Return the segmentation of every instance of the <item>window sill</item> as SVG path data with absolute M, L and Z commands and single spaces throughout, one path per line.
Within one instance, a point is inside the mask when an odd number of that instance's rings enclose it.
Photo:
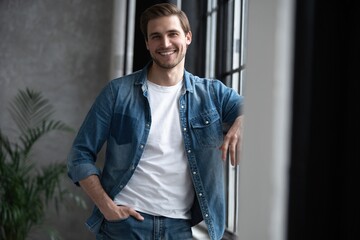
M 206 226 L 203 222 L 192 228 L 193 234 L 193 239 L 196 240 L 208 240 L 210 239 L 206 228 Z M 239 239 L 237 235 L 232 232 L 226 230 L 222 239 L 223 240 L 237 240 Z

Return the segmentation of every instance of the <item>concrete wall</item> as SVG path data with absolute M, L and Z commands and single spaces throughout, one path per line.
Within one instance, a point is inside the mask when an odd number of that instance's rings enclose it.
M 18 90 L 27 87 L 39 91 L 54 104 L 56 112 L 54 118 L 65 122 L 77 130 L 96 95 L 109 79 L 112 13 L 113 1 L 83 0 L 64 0 L 60 1 L 44 0 L 0 0 L 0 125 L 2 130 L 11 135 L 15 133 L 14 126 L 7 113 L 8 101 L 16 94 Z M 61 208 L 61 215 L 56 215 L 54 210 L 50 208 L 46 224 L 56 228 L 65 240 L 94 239 L 85 227 L 84 222 L 90 213 L 92 205 L 89 201 L 89 210 L 84 210 L 72 204 L 65 208 Z M 64 161 L 74 137 L 72 133 L 53 133 L 40 141 L 35 150 L 34 154 L 41 164 L 46 164 L 52 161 Z M 48 239 L 41 229 L 36 229 L 33 233 L 31 239 Z M 63 184 L 68 189 L 84 196 L 82 192 L 66 179 Z

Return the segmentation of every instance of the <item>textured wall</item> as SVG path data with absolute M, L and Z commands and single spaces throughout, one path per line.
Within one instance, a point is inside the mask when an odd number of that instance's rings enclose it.
M 53 103 L 56 111 L 55 118 L 64 121 L 77 130 L 96 95 L 108 80 L 110 56 L 112 12 L 113 1 L 83 0 L 64 0 L 60 1 L 44 0 L 0 0 L 0 128 L 11 135 L 15 130 L 6 111 L 8 101 L 16 94 L 18 90 L 27 87 L 40 91 Z M 92 209 L 84 210 L 74 205 L 61 209 L 60 215 L 56 215 L 52 209 L 49 210 L 47 224 L 58 229 L 64 240 L 93 239 L 85 227 L 84 222 Z M 34 154 L 43 164 L 53 161 L 64 161 L 75 134 L 53 133 L 38 143 Z M 64 185 L 79 194 L 83 193 L 66 179 Z M 47 239 L 38 228 L 31 239 Z

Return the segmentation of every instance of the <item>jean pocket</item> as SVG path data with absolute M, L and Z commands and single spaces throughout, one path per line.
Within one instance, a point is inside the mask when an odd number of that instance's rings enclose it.
M 104 221 L 103 224 L 102 230 L 102 234 L 106 236 L 106 239 L 126 239 L 124 240 L 131 239 L 145 239 L 143 238 L 138 238 L 134 236 L 148 236 L 151 231 L 146 228 L 146 223 L 137 220 L 133 217 L 130 216 L 129 218 L 112 221 Z
M 109 223 L 116 223 L 123 222 L 129 219 L 131 216 L 129 216 L 129 217 L 117 219 L 115 220 L 105 220 L 107 219 L 103 220 Z

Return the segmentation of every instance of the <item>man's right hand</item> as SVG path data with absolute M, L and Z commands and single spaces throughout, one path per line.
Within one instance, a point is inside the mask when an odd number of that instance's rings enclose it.
M 143 216 L 132 208 L 125 206 L 120 206 L 116 205 L 112 199 L 108 195 L 103 188 L 97 175 L 92 175 L 80 181 L 79 183 L 82 188 L 86 193 L 93 201 L 102 213 L 107 221 L 114 221 L 118 220 L 125 219 L 131 216 L 140 221 L 144 220 Z
M 129 217 L 133 217 L 138 220 L 141 221 L 145 220 L 144 219 L 142 215 L 132 208 L 125 206 L 118 206 L 116 204 L 114 208 L 108 208 L 108 210 L 103 210 L 102 212 L 106 220 L 111 221 L 115 221 L 119 220 L 126 219 Z

